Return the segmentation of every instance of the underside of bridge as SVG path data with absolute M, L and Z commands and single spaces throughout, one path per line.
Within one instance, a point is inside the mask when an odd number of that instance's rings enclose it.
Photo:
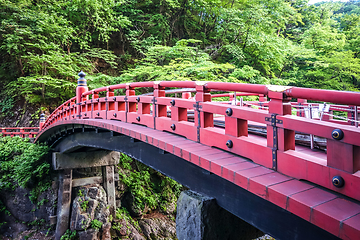
M 194 191 L 215 198 L 217 201 L 218 205 L 264 232 L 268 233 L 277 239 L 338 239 L 337 237 L 324 230 L 270 202 L 217 175 L 210 172 L 184 159 L 146 142 L 137 139 L 115 131 L 111 131 L 93 126 L 68 124 L 70 125 L 60 125 L 52 128 L 42 134 L 38 141 L 45 142 L 53 147 L 54 151 L 62 153 L 81 152 L 100 150 L 109 150 L 122 152 L 166 175 Z

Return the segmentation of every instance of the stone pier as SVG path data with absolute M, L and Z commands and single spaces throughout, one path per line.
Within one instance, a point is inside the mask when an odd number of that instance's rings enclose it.
M 201 195 L 190 190 L 182 192 L 178 200 L 177 205 L 176 230 L 177 236 L 179 240 L 187 240 L 191 239 L 204 240 L 222 240 L 226 239 L 247 240 L 256 238 L 264 235 L 262 232 L 246 222 L 235 216 L 217 205 L 216 199 Z
M 115 184 L 114 165 L 119 164 L 120 154 L 121 153 L 113 151 L 94 151 L 90 152 L 83 152 L 60 154 L 62 153 L 54 152 L 52 158 L 53 169 L 59 171 L 59 186 L 58 195 L 57 218 L 55 237 L 56 240 L 59 240 L 69 227 L 71 203 L 71 193 L 72 187 L 77 186 L 75 187 L 93 184 L 99 184 L 103 183 L 104 188 L 107 194 L 107 202 L 110 207 L 110 212 L 114 214 L 115 206 Z M 90 177 L 78 179 L 73 179 L 72 173 L 74 169 L 94 168 L 93 167 L 102 167 L 102 177 Z

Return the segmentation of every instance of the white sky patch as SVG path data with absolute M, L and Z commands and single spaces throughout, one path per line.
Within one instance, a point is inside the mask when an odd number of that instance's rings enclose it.
M 320 2 L 328 2 L 331 0 L 309 0 L 308 4 L 314 4 Z M 338 0 L 338 1 L 342 2 L 346 2 L 349 0 Z M 336 2 L 335 0 L 334 2 Z

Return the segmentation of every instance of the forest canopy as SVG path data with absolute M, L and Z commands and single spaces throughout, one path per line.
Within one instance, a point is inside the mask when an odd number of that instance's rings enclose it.
M 75 92 L 77 73 L 81 70 L 87 73 L 88 85 L 93 88 L 103 85 L 139 81 L 191 80 L 196 81 L 221 81 L 287 85 L 306 87 L 356 91 L 360 90 L 360 0 L 354 0 L 347 2 L 324 2 L 313 5 L 309 5 L 307 0 L 143 0 L 74 0 L 70 1 L 50 0 L 0 0 L 0 87 L 2 94 L 0 101 L 0 109 L 8 106 L 20 99 L 40 107 L 53 107 L 73 96 Z

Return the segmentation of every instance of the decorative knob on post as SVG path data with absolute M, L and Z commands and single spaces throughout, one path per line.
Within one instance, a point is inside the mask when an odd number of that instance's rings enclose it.
M 85 78 L 86 74 L 82 71 L 77 75 L 80 77 L 77 82 L 78 86 L 87 86 L 87 82 Z
M 41 131 L 44 125 L 46 120 L 45 115 L 43 112 L 40 116 L 40 120 L 39 127 Z

